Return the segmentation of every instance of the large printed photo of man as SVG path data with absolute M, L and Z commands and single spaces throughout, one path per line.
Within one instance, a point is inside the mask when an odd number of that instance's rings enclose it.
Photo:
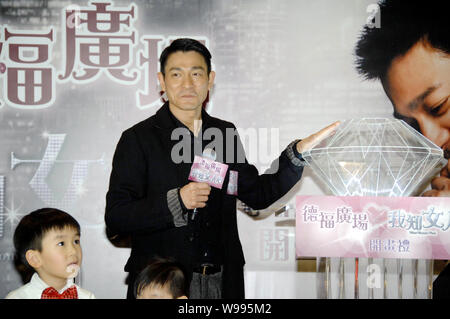
M 355 49 L 357 70 L 366 80 L 380 80 L 386 94 L 392 103 L 394 109 L 393 116 L 403 120 L 444 150 L 445 157 L 448 161 L 446 166 L 441 170 L 440 175 L 432 180 L 431 189 L 424 192 L 421 196 L 450 196 L 450 42 L 450 34 L 447 4 L 444 0 L 416 1 L 385 0 L 378 4 L 378 24 L 369 24 L 364 27 Z M 447 261 L 447 265 L 434 282 L 433 293 L 434 298 L 450 298 L 450 267 Z

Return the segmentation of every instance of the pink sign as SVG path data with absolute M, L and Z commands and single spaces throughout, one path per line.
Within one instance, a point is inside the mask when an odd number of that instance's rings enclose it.
M 296 196 L 296 257 L 362 257 L 385 258 L 431 259 L 450 259 L 450 198 L 438 197 L 354 197 L 324 196 Z
M 218 162 L 212 160 L 204 157 L 195 156 L 193 164 L 188 179 L 192 181 L 199 182 L 206 182 L 212 187 L 221 189 L 225 178 L 226 173 L 228 169 L 228 165 Z

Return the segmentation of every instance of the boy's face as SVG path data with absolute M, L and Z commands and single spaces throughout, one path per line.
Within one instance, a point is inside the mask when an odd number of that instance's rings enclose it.
M 137 299 L 174 299 L 174 297 L 170 291 L 168 286 L 167 285 L 163 286 L 157 285 L 147 285 L 149 286 L 145 287 L 137 297 Z M 188 298 L 185 296 L 183 296 L 178 298 L 176 299 L 184 299 Z
M 38 273 L 42 280 L 57 289 L 64 287 L 68 278 L 73 278 L 78 272 L 82 259 L 82 251 L 80 243 L 80 233 L 74 228 L 70 227 L 66 227 L 62 229 L 53 229 L 49 231 L 43 236 L 42 243 L 42 247 L 41 251 L 33 251 L 35 258 L 32 265 Z
M 145 287 L 137 297 L 137 299 L 173 299 L 173 297 L 171 293 L 168 288 L 169 287 L 163 286 L 147 285 L 149 286 Z

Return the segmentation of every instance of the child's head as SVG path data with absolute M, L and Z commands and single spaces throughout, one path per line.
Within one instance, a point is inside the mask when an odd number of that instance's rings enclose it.
M 14 244 L 17 256 L 24 265 L 35 270 L 46 283 L 54 287 L 64 285 L 68 278 L 75 277 L 81 264 L 82 254 L 80 243 L 80 225 L 72 216 L 60 210 L 52 208 L 44 208 L 32 212 L 22 218 L 15 231 L 14 236 Z
M 185 299 L 188 295 L 188 285 L 184 268 L 180 263 L 172 259 L 154 258 L 144 270 L 143 269 L 136 279 L 134 286 L 134 294 L 137 299 Z

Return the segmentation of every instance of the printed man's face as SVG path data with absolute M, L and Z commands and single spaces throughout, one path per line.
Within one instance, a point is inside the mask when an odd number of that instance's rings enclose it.
M 178 51 L 169 55 L 165 67 L 165 76 L 158 72 L 158 78 L 160 82 L 162 89 L 166 92 L 171 108 L 175 108 L 184 111 L 197 110 L 201 107 L 207 96 L 209 90 L 213 85 L 215 73 L 212 70 L 209 75 L 204 57 L 199 53 L 195 51 Z
M 421 41 L 416 44 L 404 55 L 394 59 L 383 84 L 385 90 L 393 104 L 398 117 L 413 125 L 420 129 L 421 133 L 446 151 L 446 157 L 450 156 L 450 102 L 449 98 L 450 94 L 450 55 L 444 53 L 431 47 L 428 43 Z

